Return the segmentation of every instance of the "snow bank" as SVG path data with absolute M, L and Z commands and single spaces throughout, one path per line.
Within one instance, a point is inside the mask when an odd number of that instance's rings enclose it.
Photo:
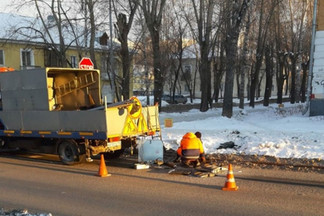
M 162 137 L 166 148 L 177 149 L 179 143 L 183 135 L 189 131 L 193 132 L 198 131 L 202 132 L 202 139 L 206 153 L 215 153 L 230 154 L 230 153 L 255 155 L 264 155 L 282 158 L 312 158 L 323 159 L 324 153 L 324 116 L 311 117 L 302 115 L 303 105 L 299 104 L 292 105 L 287 103 L 284 108 L 277 108 L 276 104 L 268 107 L 258 106 L 254 108 L 247 108 L 243 110 L 238 109 L 234 109 L 233 117 L 229 119 L 221 116 L 221 109 L 213 109 L 203 113 L 198 110 L 192 110 L 188 112 L 180 113 L 161 113 L 160 117 L 162 129 Z M 233 141 L 237 145 L 236 149 L 218 149 L 221 144 L 229 141 Z M 165 118 L 173 118 L 173 128 L 165 128 L 163 124 Z

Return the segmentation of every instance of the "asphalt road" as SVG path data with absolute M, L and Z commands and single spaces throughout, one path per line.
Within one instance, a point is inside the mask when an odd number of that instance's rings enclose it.
M 294 215 L 324 215 L 324 174 L 316 173 L 297 172 L 278 170 L 268 170 L 233 167 L 236 183 L 239 187 L 239 191 L 222 191 L 226 178 L 226 172 L 215 177 L 201 178 L 192 176 L 174 175 L 168 174 L 169 169 L 152 168 L 145 170 L 136 170 L 130 166 L 134 163 L 134 158 L 119 159 L 114 161 L 107 161 L 107 168 L 111 176 L 103 178 L 97 176 L 100 161 L 96 160 L 92 163 L 85 163 L 74 166 L 67 166 L 55 161 L 58 157 L 53 157 L 46 161 L 41 155 L 32 155 L 27 158 L 13 155 L 0 154 L 0 208 L 11 209 L 20 209 L 25 208 L 34 213 L 52 213 L 53 216 L 96 215 L 203 215 Z

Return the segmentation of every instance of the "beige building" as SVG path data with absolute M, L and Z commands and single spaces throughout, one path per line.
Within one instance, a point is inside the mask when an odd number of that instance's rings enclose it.
M 16 70 L 26 70 L 35 68 L 56 67 L 59 65 L 58 60 L 58 56 L 54 49 L 50 46 L 59 46 L 58 38 L 54 28 L 50 28 L 51 36 L 54 40 L 54 44 L 50 43 L 50 35 L 36 35 L 36 33 L 30 30 L 29 25 L 33 24 L 33 27 L 43 32 L 42 27 L 38 20 L 34 18 L 4 13 L 0 13 L 0 27 L 2 30 L 0 33 L 0 67 L 10 67 Z M 97 32 L 95 44 L 95 50 L 97 69 L 101 69 L 102 90 L 102 94 L 107 97 L 108 101 L 112 101 L 112 93 L 110 85 L 110 80 L 108 75 L 109 71 L 108 67 L 109 57 L 108 35 L 104 32 Z M 81 39 L 77 45 L 71 32 L 65 32 L 64 37 L 64 42 L 66 46 L 66 59 L 68 63 L 68 67 L 75 68 L 79 68 L 79 62 L 82 57 L 90 57 L 89 48 L 84 46 Z M 115 65 L 118 65 L 118 61 L 115 61 Z M 118 46 L 115 42 L 114 46 Z M 114 70 L 118 72 L 118 68 Z

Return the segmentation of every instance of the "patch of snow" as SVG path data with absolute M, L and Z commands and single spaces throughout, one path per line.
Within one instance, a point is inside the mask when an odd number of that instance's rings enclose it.
M 175 113 L 161 113 L 160 116 L 162 135 L 165 147 L 176 150 L 184 134 L 189 131 L 193 132 L 200 131 L 202 134 L 202 139 L 206 153 L 210 154 L 215 153 L 229 154 L 234 153 L 238 154 L 259 155 L 264 155 L 282 158 L 306 158 L 310 159 L 315 158 L 323 160 L 324 156 L 324 116 L 311 117 L 302 115 L 303 105 L 285 103 L 283 108 L 277 108 L 277 105 L 266 107 L 259 105 L 254 108 L 247 107 L 244 111 L 235 107 L 232 119 L 221 116 L 221 109 L 212 109 L 202 113 L 198 110 L 190 110 L 189 112 Z M 221 144 L 229 141 L 233 141 L 237 145 L 236 149 L 218 149 Z M 164 127 L 164 121 L 167 117 L 173 119 L 173 127 L 169 128 Z

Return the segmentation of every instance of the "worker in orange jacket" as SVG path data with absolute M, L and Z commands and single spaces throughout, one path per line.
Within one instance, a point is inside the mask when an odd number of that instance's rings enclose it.
M 181 158 L 181 162 L 185 164 L 185 165 L 189 165 L 193 162 L 194 166 L 198 166 L 200 164 L 199 161 L 205 162 L 205 158 L 203 146 L 201 141 L 194 133 L 190 132 L 187 132 L 183 137 L 180 143 L 180 147 L 178 148 L 177 153 L 178 158 Z

